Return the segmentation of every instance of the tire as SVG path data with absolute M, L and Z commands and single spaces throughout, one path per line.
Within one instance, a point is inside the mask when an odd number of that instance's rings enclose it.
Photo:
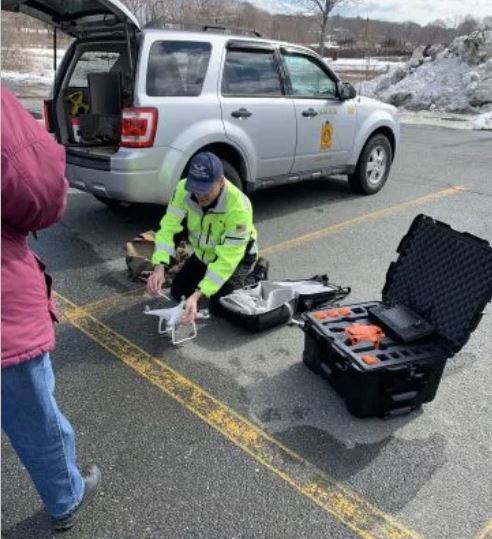
M 393 158 L 391 145 L 387 137 L 381 134 L 378 134 L 369 139 L 364 148 L 360 156 L 354 173 L 349 175 L 348 178 L 350 187 L 353 192 L 367 195 L 374 194 L 381 190 L 387 180 L 390 170 Z
M 93 195 L 98 201 L 104 204 L 110 208 L 116 210 L 123 210 L 128 208 L 132 206 L 132 204 L 123 202 L 117 200 L 111 199 L 97 195 Z
M 234 166 L 227 161 L 222 159 L 223 166 L 224 170 L 224 176 L 233 184 L 239 189 L 243 192 L 243 184 L 240 176 L 238 172 Z

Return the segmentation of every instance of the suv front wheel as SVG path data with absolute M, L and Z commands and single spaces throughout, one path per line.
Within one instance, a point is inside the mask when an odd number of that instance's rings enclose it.
M 354 173 L 348 176 L 350 188 L 356 193 L 369 194 L 377 193 L 384 185 L 388 177 L 390 171 L 392 160 L 392 150 L 390 142 L 386 136 L 380 134 L 372 137 L 366 144 L 360 156 Z

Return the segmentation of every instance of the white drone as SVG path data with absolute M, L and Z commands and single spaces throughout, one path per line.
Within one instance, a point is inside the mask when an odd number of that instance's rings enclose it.
M 159 318 L 158 329 L 158 333 L 162 335 L 170 335 L 172 344 L 175 345 L 194 339 L 197 335 L 197 330 L 196 323 L 192 322 L 190 325 L 191 331 L 189 335 L 183 338 L 179 339 L 176 338 L 176 329 L 180 324 L 185 311 L 186 300 L 183 297 L 181 301 L 177 306 L 169 308 L 151 310 L 147 304 L 144 309 L 144 314 L 156 316 Z M 202 310 L 197 313 L 197 319 L 205 320 L 211 318 L 207 310 Z

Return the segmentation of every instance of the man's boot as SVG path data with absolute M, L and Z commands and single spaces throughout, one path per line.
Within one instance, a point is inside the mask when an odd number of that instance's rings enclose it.
M 82 512 L 93 499 L 101 480 L 101 473 L 99 469 L 96 465 L 89 465 L 82 470 L 82 477 L 84 481 L 84 493 L 81 502 L 71 514 L 62 519 L 53 519 L 53 527 L 55 531 L 66 531 L 73 527 Z
M 269 261 L 263 257 L 259 257 L 254 267 L 253 272 L 254 278 L 256 282 L 263 281 L 268 279 Z

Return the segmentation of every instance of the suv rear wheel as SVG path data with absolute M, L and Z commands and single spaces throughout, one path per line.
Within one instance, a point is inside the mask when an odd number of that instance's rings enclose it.
M 232 164 L 227 161 L 222 159 L 223 166 L 224 170 L 224 176 L 239 189 L 243 192 L 243 187 L 241 178 L 237 170 Z
M 392 150 L 390 142 L 386 136 L 380 134 L 372 137 L 366 144 L 360 156 L 354 173 L 348 176 L 350 188 L 356 193 L 369 194 L 377 193 L 384 185 L 388 177 L 392 161 Z

